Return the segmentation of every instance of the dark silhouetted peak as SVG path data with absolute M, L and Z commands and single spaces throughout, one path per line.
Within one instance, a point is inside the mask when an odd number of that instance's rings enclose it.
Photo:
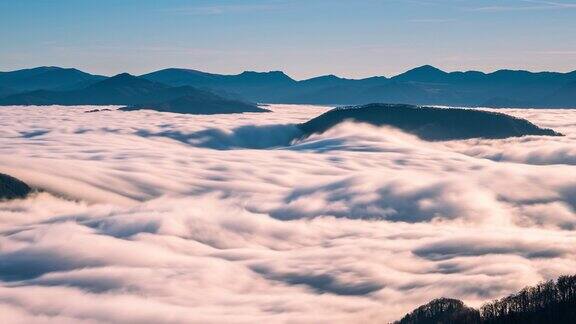
M 140 77 L 151 81 L 158 82 L 173 86 L 184 86 L 186 85 L 199 87 L 210 85 L 218 80 L 222 76 L 215 74 L 208 73 L 196 70 L 179 68 L 169 68 L 142 75 Z
M 91 75 L 87 73 L 74 68 L 67 68 L 52 66 L 43 66 L 39 67 L 32 68 L 19 70 L 4 72 L 0 72 L 0 76 L 6 76 L 10 75 L 13 78 L 25 78 L 35 76 L 49 72 L 63 72 L 78 73 L 80 74 Z
M 59 70 L 63 70 L 64 68 L 53 66 L 42 66 L 38 67 L 11 71 L 5 72 L 0 72 L 3 73 L 8 73 L 24 75 L 32 75 L 46 72 L 51 71 Z
M 6 87 L 16 90 L 20 92 L 38 90 L 57 90 L 68 89 L 80 83 L 96 82 L 105 78 L 104 76 L 94 75 L 72 68 L 64 68 L 58 67 L 46 66 L 29 69 L 20 70 L 8 72 L 0 72 L 0 85 Z
M 191 86 L 202 89 L 206 89 L 219 94 L 232 98 L 239 98 L 254 101 L 264 101 L 262 96 L 271 93 L 277 88 L 281 87 L 283 88 L 297 83 L 281 71 L 261 72 L 248 71 L 235 75 L 231 75 L 211 74 L 194 70 L 178 69 L 167 69 L 143 75 L 142 77 L 152 81 L 160 82 L 172 86 Z
M 360 79 L 357 81 L 377 81 L 388 80 L 388 78 L 384 76 L 371 76 L 373 77 L 362 78 L 364 79 Z
M 161 70 L 151 73 L 157 73 L 161 72 L 170 73 L 179 73 L 198 74 L 209 74 L 211 73 L 203 72 L 198 70 L 181 68 L 168 68 L 166 69 Z
M 120 73 L 116 75 L 111 77 L 110 79 L 128 78 L 136 78 L 136 76 L 134 76 L 126 72 L 122 73 Z
M 341 78 L 335 75 L 331 74 L 327 75 L 326 75 L 313 78 L 307 80 L 341 80 L 344 78 Z
M 408 71 L 408 72 L 417 73 L 415 72 L 424 73 L 440 73 L 444 74 L 447 73 L 431 65 L 422 65 L 422 66 L 414 68 L 414 69 Z
M 427 82 L 438 82 L 442 80 L 448 73 L 430 65 L 425 65 L 409 70 L 391 79 L 399 81 Z
M 219 75 L 192 69 L 178 68 L 168 68 L 164 69 L 145 74 L 140 76 L 141 77 L 149 79 L 153 79 L 157 77 L 167 78 L 171 77 L 194 76 L 217 76 Z
M 480 81 L 485 80 L 486 76 L 487 75 L 483 72 L 479 71 L 467 71 L 463 72 L 455 71 L 457 72 L 452 72 L 448 73 L 447 80 L 448 81 L 454 83 L 460 84 L 465 83 L 476 82 Z
M 445 298 L 439 298 L 419 307 L 404 317 L 395 324 L 437 324 L 441 323 L 452 324 L 480 324 L 481 322 L 480 312 L 472 308 L 468 307 L 460 300 Z
M 528 78 L 528 80 L 542 73 L 533 73 L 528 71 L 520 70 L 513 70 L 503 69 L 487 74 L 491 81 L 504 82 L 525 82 Z
M 255 71 L 245 71 L 238 75 L 238 76 L 245 79 L 252 80 L 260 79 L 279 81 L 296 82 L 282 71 L 257 72 Z
M 399 104 L 368 104 L 370 105 L 339 108 L 331 110 L 299 126 L 306 135 L 323 132 L 345 121 L 351 121 L 367 123 L 377 126 L 391 126 L 415 135 L 422 139 L 434 141 L 478 138 L 496 139 L 528 135 L 541 135 L 556 136 L 561 135 L 552 130 L 540 128 L 526 120 L 499 113 L 471 109 L 422 107 Z
M 312 78 L 300 81 L 298 82 L 302 86 L 330 86 L 340 84 L 349 80 L 342 78 L 332 74 L 329 75 L 325 75 Z
M 348 80 L 332 74 L 329 75 L 325 75 L 311 78 L 300 81 L 300 83 L 306 83 L 325 82 L 335 82 L 343 80 Z
M 298 82 L 298 86 L 304 91 L 315 96 L 322 94 L 326 99 L 329 104 L 332 96 L 332 100 L 342 95 L 350 95 L 357 91 L 369 90 L 371 87 L 382 86 L 388 83 L 388 79 L 384 77 L 373 77 L 362 79 L 349 79 L 330 74 L 304 80 Z M 315 93 L 310 93 L 311 90 L 319 91 Z
M 156 89 L 165 88 L 166 86 L 160 83 L 154 82 L 143 78 L 137 77 L 128 73 L 121 73 L 91 85 L 89 88 L 99 88 L 122 87 L 129 87 L 145 89 Z
M 285 78 L 289 78 L 284 72 L 280 71 L 269 71 L 265 72 L 251 71 L 245 71 L 240 74 L 240 75 L 247 76 L 257 76 L 255 75 L 262 76 L 273 76 Z
M 5 174 L 0 173 L 0 200 L 23 198 L 27 196 L 32 190 L 28 185 L 21 181 L 15 178 Z
M 486 75 L 486 73 L 479 71 L 470 70 L 470 71 L 461 72 L 465 75 L 472 76 L 477 76 L 477 77 Z
M 489 75 L 509 76 L 525 76 L 533 74 L 536 72 L 532 72 L 524 70 L 517 70 L 505 69 L 501 69 L 488 74 L 491 74 Z M 546 72 L 537 72 L 540 73 L 548 73 Z
M 127 82 L 125 81 L 132 82 L 136 80 L 142 80 L 137 77 L 128 73 L 121 73 L 107 79 L 100 83 L 122 82 Z

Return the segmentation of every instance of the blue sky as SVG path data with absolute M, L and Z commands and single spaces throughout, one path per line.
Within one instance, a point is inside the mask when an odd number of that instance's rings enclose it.
M 238 73 L 244 70 L 281 70 L 298 79 L 329 73 L 355 78 L 376 75 L 395 75 L 409 68 L 425 64 L 431 64 L 449 71 L 472 69 L 490 71 L 502 68 L 567 71 L 576 70 L 576 0 L 541 1 L 505 0 L 496 1 L 432 0 L 300 0 L 242 1 L 162 0 L 0 0 L 0 71 L 43 65 L 53 65 L 79 68 L 89 72 L 109 75 L 124 71 L 137 74 L 167 67 L 182 67 L 220 73 Z

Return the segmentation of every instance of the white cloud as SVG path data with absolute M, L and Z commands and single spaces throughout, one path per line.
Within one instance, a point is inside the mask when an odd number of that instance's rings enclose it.
M 190 116 L 147 111 L 82 113 L 89 108 L 46 107 L 42 108 L 3 107 L 0 111 L 0 170 L 50 191 L 25 199 L 0 203 L 0 321 L 20 323 L 216 323 L 291 322 L 300 323 L 379 323 L 395 320 L 416 306 L 440 296 L 460 298 L 473 305 L 516 291 L 526 285 L 573 271 L 576 266 L 576 199 L 576 181 L 567 176 L 575 171 L 576 112 L 568 110 L 511 110 L 507 112 L 565 133 L 566 137 L 527 137 L 504 140 L 475 140 L 428 143 L 393 129 L 346 123 L 323 134 L 298 141 L 294 125 L 326 111 L 323 107 L 276 105 L 272 114 Z

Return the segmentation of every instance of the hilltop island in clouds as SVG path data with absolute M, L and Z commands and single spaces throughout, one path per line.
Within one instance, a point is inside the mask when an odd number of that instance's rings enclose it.
M 415 1 L 237 0 L 63 0 L 55 1 L 0 1 L 0 306 L 0 324 L 220 324 L 576 324 L 576 41 L 576 0 L 421 0 Z

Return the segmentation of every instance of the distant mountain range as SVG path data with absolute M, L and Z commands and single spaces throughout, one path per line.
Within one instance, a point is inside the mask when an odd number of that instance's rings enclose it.
M 445 72 L 432 66 L 425 65 L 390 78 L 380 76 L 361 79 L 346 79 L 331 75 L 322 76 L 297 82 L 280 71 L 262 73 L 246 72 L 236 75 L 219 75 L 184 69 L 166 69 L 140 76 L 153 81 L 174 85 L 187 85 L 209 89 L 221 93 L 235 94 L 236 97 L 258 102 L 281 103 L 336 104 L 340 105 L 379 102 L 430 105 L 510 107 L 576 107 L 576 71 L 568 73 L 546 72 L 536 73 L 525 71 L 502 70 L 491 73 L 485 73 L 476 71 L 460 72 Z
M 565 108 L 576 108 L 576 71 L 567 73 L 502 70 L 491 73 L 474 71 L 460 72 L 446 72 L 429 65 L 425 65 L 390 78 L 379 76 L 362 79 L 346 79 L 331 75 L 322 76 L 300 81 L 296 81 L 280 71 L 264 72 L 245 72 L 235 75 L 216 74 L 187 69 L 170 68 L 142 75 L 137 79 L 153 82 L 156 89 L 162 86 L 173 89 L 158 92 L 162 100 L 174 99 L 167 92 L 208 91 L 221 97 L 248 102 L 273 103 L 298 103 L 347 105 L 379 102 L 427 105 L 508 107 Z M 89 74 L 78 70 L 53 67 L 41 67 L 32 69 L 0 73 L 0 104 L 31 104 L 41 101 L 64 104 L 81 101 L 86 104 L 102 104 L 111 102 L 130 93 L 116 92 L 112 94 L 87 91 L 107 78 L 103 76 Z M 124 104 L 137 105 L 158 93 L 148 91 L 149 84 L 141 82 L 143 89 L 135 90 L 136 82 L 127 86 L 134 88 L 134 97 Z M 62 98 L 55 93 L 67 92 Z M 146 99 L 137 99 L 141 95 Z
M 0 72 L 0 96 L 2 92 L 1 88 L 8 89 L 3 93 L 8 94 L 38 90 L 70 90 L 88 85 L 91 83 L 106 79 L 107 77 L 99 75 L 94 75 L 71 68 L 47 67 L 40 67 L 36 68 L 7 72 Z
M 0 105 L 126 105 L 125 110 L 151 109 L 171 112 L 197 114 L 247 112 L 263 112 L 268 110 L 259 107 L 254 104 L 222 97 L 211 92 L 202 90 L 189 86 L 180 86 L 174 87 L 124 73 L 112 77 L 97 80 L 86 78 L 81 81 L 82 86 L 71 86 L 71 90 L 35 90 L 13 94 L 0 98 Z M 60 78 L 67 73 L 77 73 L 73 71 L 63 71 L 59 74 Z M 70 80 L 69 76 L 61 79 L 56 77 L 55 84 L 62 80 Z

